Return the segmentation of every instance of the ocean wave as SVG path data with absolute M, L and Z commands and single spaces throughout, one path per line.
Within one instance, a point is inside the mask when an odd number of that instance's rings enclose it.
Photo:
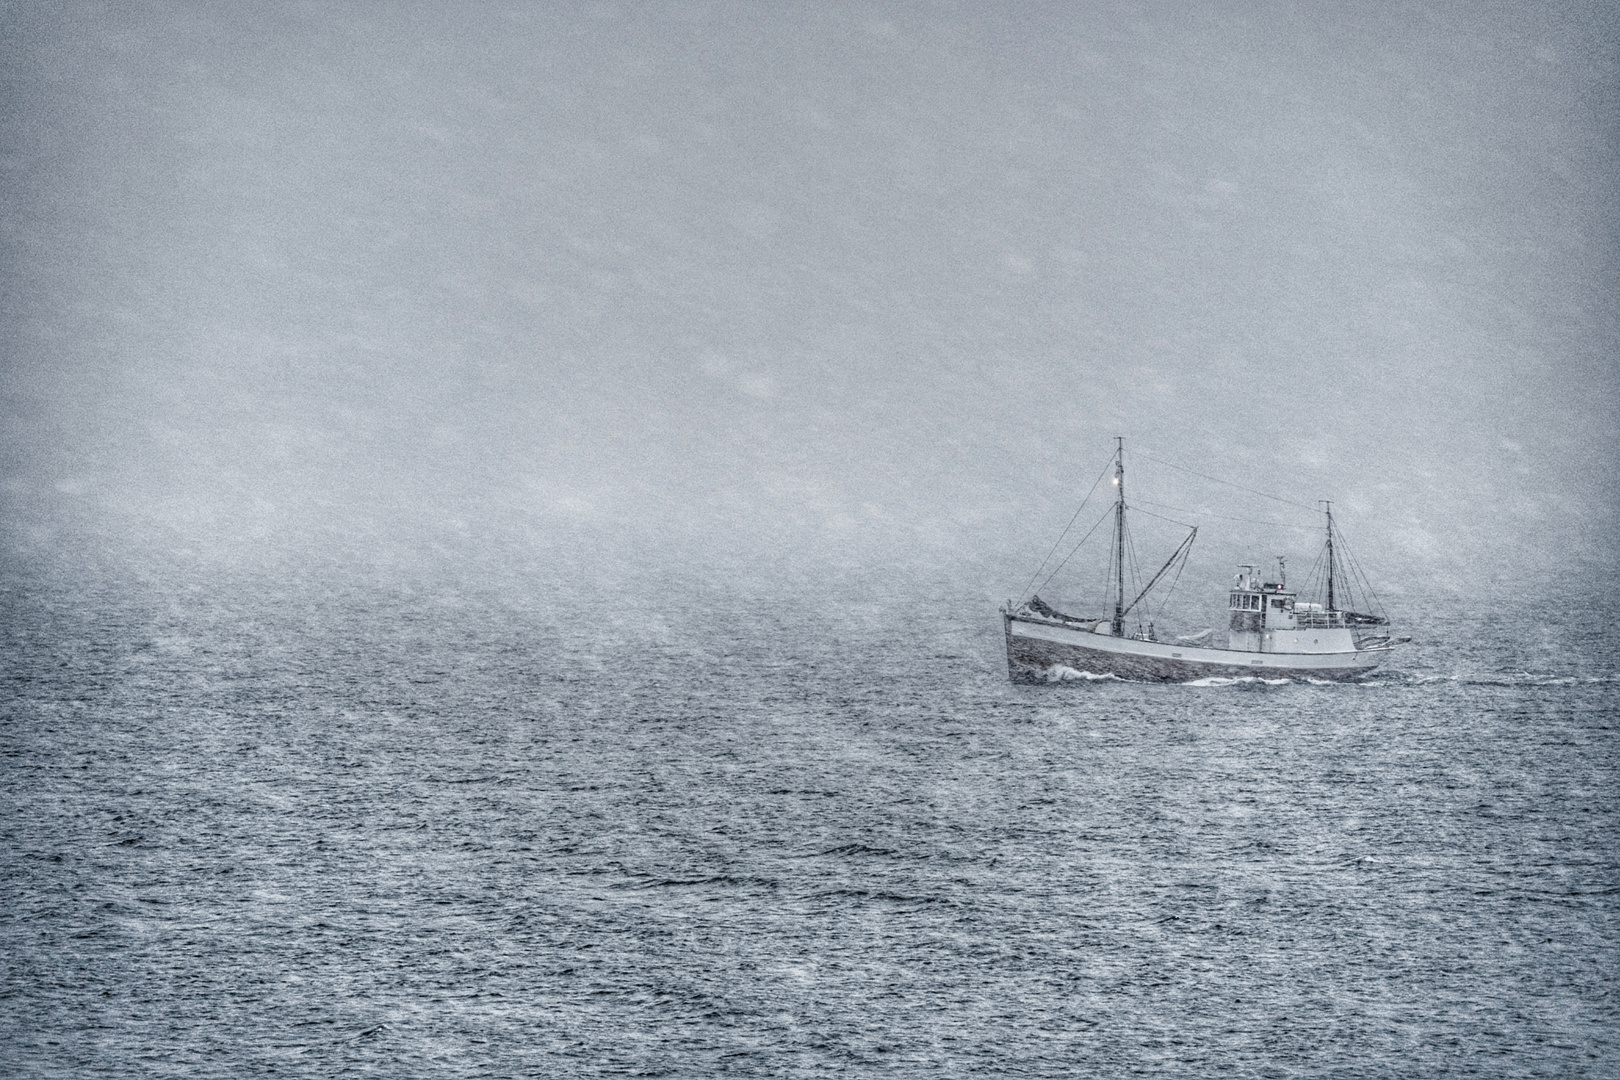
M 779 888 L 779 882 L 763 877 L 719 874 L 687 877 L 658 877 L 651 875 L 638 875 L 630 880 L 610 884 L 608 888 L 639 890 L 694 887 L 751 888 L 773 890 Z
M 823 850 L 815 853 L 819 856 L 871 855 L 885 857 L 894 857 L 900 853 L 892 849 L 879 848 L 857 843 L 851 843 Z

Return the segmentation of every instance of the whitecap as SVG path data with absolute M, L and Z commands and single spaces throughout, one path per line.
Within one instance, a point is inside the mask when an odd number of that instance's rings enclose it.
M 1289 677 L 1283 677 L 1274 679 L 1255 676 L 1225 677 L 1219 676 L 1209 676 L 1202 678 L 1185 682 L 1181 685 L 1204 687 L 1248 684 L 1281 685 L 1293 682 Z
M 1100 674 L 1071 668 L 1060 664 L 1055 664 L 1045 670 L 1044 676 L 1047 682 L 1088 681 L 1103 681 L 1107 680 L 1120 681 L 1118 677 L 1111 673 Z

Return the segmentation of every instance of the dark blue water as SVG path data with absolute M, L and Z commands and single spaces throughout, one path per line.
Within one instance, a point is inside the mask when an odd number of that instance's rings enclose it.
M 1620 1076 L 1620 847 L 1615 640 L 1596 610 L 1563 611 L 1550 625 L 1443 604 L 1409 626 L 1420 638 L 1385 671 L 1354 685 L 1009 685 L 992 603 L 948 583 L 880 590 L 831 581 L 739 591 L 720 579 L 602 584 L 591 590 L 218 572 L 211 575 L 14 574 L 6 581 L 0 759 L 4 812 L 0 1066 L 10 1075 L 708 1076 L 713 1075 Z

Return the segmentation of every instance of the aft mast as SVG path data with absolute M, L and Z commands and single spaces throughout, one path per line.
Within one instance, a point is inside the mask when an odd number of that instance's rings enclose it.
M 1331 508 L 1331 502 L 1324 500 L 1326 508 L 1327 536 L 1326 546 L 1327 564 L 1327 579 L 1326 583 L 1327 593 L 1327 609 L 1330 613 L 1336 610 L 1334 585 L 1334 577 L 1335 559 L 1333 545 L 1333 528 Z
M 1124 517 L 1125 509 L 1124 492 L 1123 437 L 1116 437 L 1117 444 L 1115 477 L 1114 482 L 1117 487 L 1115 552 L 1116 558 L 1116 601 L 1112 623 L 1112 632 L 1115 637 L 1123 637 L 1124 611 L 1123 597 L 1124 541 Z

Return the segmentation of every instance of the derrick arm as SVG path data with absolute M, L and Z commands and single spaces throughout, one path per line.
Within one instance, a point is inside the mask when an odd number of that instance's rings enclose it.
M 1187 537 L 1172 554 L 1166 562 L 1130 604 L 1126 606 L 1117 618 L 1121 618 L 1139 603 L 1170 568 L 1173 564 L 1189 550 L 1196 536 L 1198 530 L 1195 526 Z

